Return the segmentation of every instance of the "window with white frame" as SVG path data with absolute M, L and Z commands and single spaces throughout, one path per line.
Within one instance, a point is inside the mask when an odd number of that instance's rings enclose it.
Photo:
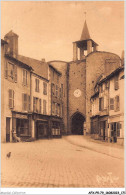
M 28 75 L 27 70 L 23 69 L 23 85 L 27 85 L 28 83 L 28 77 L 27 79 Z
M 24 94 L 23 92 L 22 97 L 22 107 L 23 111 L 30 111 L 30 96 L 28 94 Z
M 119 97 L 118 94 L 115 98 L 115 102 L 114 109 L 115 111 L 119 111 L 120 109 L 120 104 Z
M 114 110 L 114 98 L 110 98 L 110 110 Z
M 17 82 L 17 66 L 14 64 L 10 62 L 7 62 L 6 60 L 5 65 L 5 78 L 6 78 L 11 81 Z
M 104 98 L 102 97 L 103 98 L 99 98 L 99 111 L 103 111 L 104 109 Z

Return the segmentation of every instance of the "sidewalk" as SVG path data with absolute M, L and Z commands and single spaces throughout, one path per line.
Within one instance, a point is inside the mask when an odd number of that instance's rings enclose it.
M 124 160 L 124 147 L 122 146 L 120 146 L 115 143 L 110 143 L 104 142 L 97 140 L 93 140 L 90 136 L 76 135 L 71 135 L 67 136 L 64 136 L 63 138 L 70 143 L 87 149 L 92 150 L 96 152 L 104 154 L 110 156 L 114 158 L 116 158 Z

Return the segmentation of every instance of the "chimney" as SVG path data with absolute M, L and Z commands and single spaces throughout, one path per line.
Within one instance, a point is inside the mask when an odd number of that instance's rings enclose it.
M 45 62 L 45 58 L 42 58 L 41 61 L 44 62 Z
M 13 56 L 15 58 L 17 58 L 18 54 L 18 35 L 16 34 L 12 31 L 11 31 L 5 35 L 4 40 L 8 43 L 5 48 L 6 55 L 7 54 Z

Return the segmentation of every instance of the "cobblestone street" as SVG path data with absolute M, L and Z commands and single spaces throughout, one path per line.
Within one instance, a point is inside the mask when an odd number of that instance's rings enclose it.
M 80 147 L 69 143 L 65 137 L 61 139 L 39 140 L 34 142 L 14 143 L 5 143 L 1 144 L 1 183 L 2 187 L 124 187 L 124 160 L 118 158 L 105 155 L 106 154 L 99 153 L 90 149 Z M 11 151 L 11 157 L 7 159 L 6 154 Z M 95 147 L 96 143 L 93 143 Z

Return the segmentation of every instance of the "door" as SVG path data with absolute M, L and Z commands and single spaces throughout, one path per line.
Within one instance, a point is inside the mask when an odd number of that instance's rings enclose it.
M 7 117 L 6 120 L 6 142 L 10 142 L 10 118 Z
M 106 125 L 106 121 L 103 121 L 103 140 L 105 140 L 105 133 Z

